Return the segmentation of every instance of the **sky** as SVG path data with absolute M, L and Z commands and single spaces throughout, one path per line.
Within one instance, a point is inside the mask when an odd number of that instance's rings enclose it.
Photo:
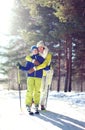
M 56 93 L 58 92 L 54 91 L 49 92 L 49 94 L 47 106 L 47 110 L 45 111 L 40 111 L 40 114 L 31 116 L 27 113 L 25 105 L 25 96 L 26 92 L 24 89 L 21 93 L 21 102 L 22 110 L 21 112 L 19 101 L 19 95 L 18 91 L 9 90 L 3 90 L 3 88 L 0 88 L 0 130 L 30 130 L 28 129 L 35 130 L 50 130 L 48 129 L 57 130 L 85 130 L 85 92 L 81 93 L 76 92 L 68 92 L 66 93 L 62 92 Z M 32 111 L 34 111 L 34 105 L 32 108 Z
M 14 2 L 14 0 L 0 0 L 0 33 L 8 33 L 8 31 L 10 26 L 11 18 L 11 10 L 13 6 Z
M 10 26 L 11 22 L 12 10 L 14 4 L 14 0 L 0 0 L 0 51 L 2 53 L 4 53 L 5 50 L 2 48 L 1 47 L 4 47 L 9 46 L 9 37 L 8 39 L 7 34 L 9 34 Z M 3 57 L 3 60 L 1 56 L 0 58 L 2 63 L 3 62 L 5 61 L 3 61 L 4 59 Z M 0 75 L 1 79 L 3 76 L 1 73 Z
M 9 34 L 10 27 L 11 23 L 12 9 L 14 4 L 14 0 L 0 0 L 0 46 L 4 46 L 8 45 L 8 39 L 6 35 L 7 34 Z

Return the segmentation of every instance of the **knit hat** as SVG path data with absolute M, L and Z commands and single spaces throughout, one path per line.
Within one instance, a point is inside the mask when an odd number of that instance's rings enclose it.
M 31 48 L 31 52 L 32 51 L 35 49 L 39 50 L 37 49 L 39 48 L 35 45 L 34 44 Z
M 44 47 L 45 47 L 44 42 L 43 41 L 39 41 L 37 44 L 37 47 L 41 47 L 39 46 Z

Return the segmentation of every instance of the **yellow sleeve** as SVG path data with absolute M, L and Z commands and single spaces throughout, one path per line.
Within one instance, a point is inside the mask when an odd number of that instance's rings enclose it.
M 44 62 L 38 66 L 37 65 L 36 70 L 39 70 L 44 68 L 49 65 L 50 65 L 52 57 L 52 56 L 49 52 Z
M 32 62 L 32 59 L 30 55 L 29 55 L 27 56 L 26 56 L 25 60 L 28 61 Z

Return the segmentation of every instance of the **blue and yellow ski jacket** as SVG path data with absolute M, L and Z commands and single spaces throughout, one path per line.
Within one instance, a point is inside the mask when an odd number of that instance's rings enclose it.
M 25 66 L 22 66 L 21 64 L 20 69 L 23 71 L 28 71 L 34 67 L 35 66 L 34 63 L 33 63 L 29 61 L 27 61 Z M 28 77 L 33 77 L 42 78 L 43 73 L 43 69 L 39 69 L 41 70 L 36 70 L 36 71 L 30 74 L 28 72 Z M 41 65 L 43 63 L 45 59 L 38 54 L 36 55 L 32 55 L 31 58 L 37 60 Z

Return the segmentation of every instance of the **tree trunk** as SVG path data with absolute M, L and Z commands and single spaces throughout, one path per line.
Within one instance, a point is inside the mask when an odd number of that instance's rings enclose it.
M 69 82 L 68 87 L 68 91 L 71 92 L 72 88 L 71 84 L 72 82 L 72 41 L 70 37 L 69 40 L 69 53 L 68 51 L 69 55 L 69 77 L 68 78 Z
M 65 83 L 64 92 L 67 92 L 68 90 L 68 59 L 66 59 L 66 72 L 65 79 Z
M 81 81 L 81 92 L 83 92 L 83 87 L 82 78 Z
M 69 64 L 68 59 L 68 53 L 67 42 L 66 40 L 65 51 L 65 55 L 66 59 L 65 64 L 66 72 L 65 77 L 65 81 L 64 92 L 67 92 L 68 88 L 68 62 Z
M 71 37 L 67 35 L 66 46 L 65 44 L 66 58 L 66 73 L 65 82 L 65 86 L 64 90 L 65 92 L 69 91 L 69 93 L 72 89 L 71 85 L 72 81 L 71 82 L 72 76 L 72 42 Z
M 58 81 L 57 90 L 59 93 L 60 89 L 60 51 L 59 49 L 58 58 Z
M 83 72 L 81 70 L 80 74 L 81 72 L 80 76 L 80 80 L 81 86 L 80 87 L 80 91 L 83 92 L 83 75 L 82 74 Z M 82 65 L 82 70 L 83 68 L 83 63 Z

